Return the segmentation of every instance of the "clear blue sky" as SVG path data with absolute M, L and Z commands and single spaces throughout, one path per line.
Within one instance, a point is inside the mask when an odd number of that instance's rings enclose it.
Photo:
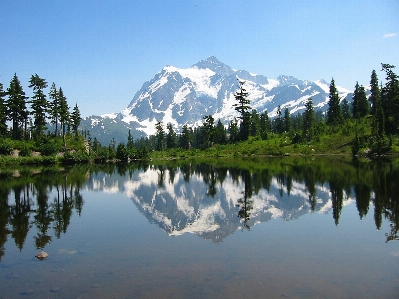
M 384 79 L 380 63 L 396 64 L 399 74 L 399 0 L 317 0 L 275 0 L 157 0 L 98 1 L 72 0 L 64 1 L 46 0 L 40 1 L 0 0 L 0 82 L 7 88 L 14 73 L 19 77 L 26 93 L 30 95 L 28 80 L 35 73 L 62 88 L 71 107 L 77 102 L 83 116 L 96 115 L 120 111 L 126 107 L 145 81 L 149 80 L 166 65 L 187 68 L 199 61 L 213 55 L 229 66 L 274 78 L 282 74 L 310 80 L 325 79 L 328 83 L 333 76 L 337 84 L 352 90 L 356 83 L 368 85 L 372 69 L 376 69 L 380 79 Z

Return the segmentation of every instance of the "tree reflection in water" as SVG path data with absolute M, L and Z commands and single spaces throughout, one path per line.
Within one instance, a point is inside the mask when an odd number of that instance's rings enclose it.
M 135 172 L 157 171 L 158 175 L 154 188 L 165 189 L 165 184 L 189 184 L 192 176 L 201 177 L 205 188 L 199 198 L 190 198 L 188 204 L 193 207 L 193 212 L 198 213 L 201 205 L 216 202 L 219 188 L 223 188 L 226 179 L 243 189 L 240 197 L 234 204 L 233 210 L 228 207 L 226 203 L 221 203 L 221 208 L 235 214 L 233 218 L 240 218 L 241 228 L 249 230 L 251 225 L 251 218 L 255 217 L 253 196 L 265 191 L 269 192 L 276 181 L 278 187 L 277 200 L 279 207 L 283 214 L 301 208 L 297 198 L 292 194 L 295 184 L 302 184 L 305 189 L 309 211 L 319 211 L 330 199 L 334 224 L 338 225 L 344 202 L 350 195 L 354 197 L 360 220 L 369 213 L 370 205 L 374 205 L 374 219 L 377 230 L 381 228 L 383 218 L 390 220 L 390 231 L 385 234 L 386 242 L 398 240 L 399 218 L 399 184 L 396 180 L 399 176 L 399 168 L 394 161 L 353 162 L 342 159 L 331 160 L 327 158 L 285 158 L 232 160 L 224 159 L 215 159 L 206 163 L 202 162 L 178 160 L 151 166 L 145 163 L 90 165 L 77 166 L 63 169 L 49 168 L 20 170 L 17 176 L 11 171 L 0 171 L 0 262 L 5 253 L 5 245 L 9 237 L 13 239 L 18 249 L 22 251 L 30 229 L 34 227 L 38 233 L 34 236 L 34 243 L 37 249 L 44 249 L 54 237 L 58 239 L 67 232 L 73 213 L 81 215 L 84 203 L 81 193 L 82 187 L 90 189 L 94 188 L 88 178 L 95 175 L 107 175 L 110 180 L 114 179 L 120 188 L 123 188 L 123 180 L 132 179 Z M 163 201 L 156 202 L 160 211 L 167 213 L 175 213 L 179 211 L 173 204 L 163 207 Z M 316 197 L 319 188 L 328 188 L 331 198 L 323 199 Z M 186 223 L 182 215 L 178 215 L 180 225 Z M 225 236 L 235 229 L 231 224 L 226 231 Z M 221 225 L 230 225 L 223 220 Z
M 86 171 L 77 168 L 63 170 L 57 169 L 51 169 L 20 171 L 18 176 L 14 177 L 11 172 L 1 173 L 0 196 L 0 262 L 3 255 L 4 257 L 4 246 L 7 241 L 9 234 L 13 238 L 18 249 L 22 251 L 29 231 L 32 226 L 36 227 L 37 233 L 34 237 L 35 248 L 42 250 L 52 241 L 51 231 L 49 231 L 53 226 L 55 238 L 59 239 L 62 233 L 66 233 L 72 214 L 74 208 L 79 216 L 83 206 L 83 199 L 79 191 L 85 180 Z M 56 195 L 52 202 L 48 196 L 55 190 Z M 10 194 L 13 194 L 13 199 L 9 198 Z

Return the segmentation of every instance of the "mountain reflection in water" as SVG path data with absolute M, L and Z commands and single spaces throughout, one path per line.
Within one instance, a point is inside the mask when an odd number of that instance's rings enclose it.
M 399 169 L 396 164 L 386 161 L 355 163 L 338 159 L 332 160 L 326 158 L 310 159 L 292 159 L 287 157 L 283 159 L 248 159 L 240 161 L 216 160 L 210 163 L 171 161 L 156 165 L 140 164 L 83 165 L 62 169 L 44 168 L 39 170 L 27 169 L 16 172 L 0 171 L 0 262 L 5 253 L 4 245 L 10 237 L 21 252 L 30 229 L 35 229 L 34 244 L 37 249 L 42 249 L 55 238 L 59 239 L 67 230 L 73 213 L 79 215 L 84 212 L 84 201 L 80 190 L 100 190 L 113 193 L 120 192 L 131 198 L 137 208 L 150 222 L 154 223 L 171 236 L 176 236 L 186 233 L 193 233 L 216 243 L 221 241 L 238 230 L 248 230 L 256 224 L 276 218 L 291 220 L 312 212 L 323 213 L 331 213 L 335 224 L 339 226 L 340 214 L 345 204 L 355 201 L 360 220 L 367 215 L 370 205 L 374 205 L 374 219 L 376 228 L 380 229 L 383 218 L 389 219 L 391 231 L 385 232 L 386 241 L 398 240 L 399 210 L 398 198 L 399 190 Z

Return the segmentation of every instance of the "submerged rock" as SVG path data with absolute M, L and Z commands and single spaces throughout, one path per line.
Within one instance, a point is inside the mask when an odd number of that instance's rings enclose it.
M 46 252 L 42 251 L 38 253 L 34 256 L 38 259 L 41 260 L 42 260 L 46 259 L 48 256 L 48 254 Z

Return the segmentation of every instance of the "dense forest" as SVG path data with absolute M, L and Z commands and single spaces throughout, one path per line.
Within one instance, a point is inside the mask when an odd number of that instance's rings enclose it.
M 398 152 L 399 118 L 399 80 L 392 65 L 382 63 L 382 70 L 385 74 L 385 83 L 380 82 L 374 69 L 371 74 L 369 96 L 367 96 L 365 87 L 356 83 L 351 101 L 340 98 L 333 78 L 330 82 L 328 108 L 326 112 L 316 109 L 311 98 L 306 101 L 305 110 L 302 114 L 291 115 L 289 109 L 278 107 L 277 117 L 270 119 L 267 111 L 259 112 L 251 107 L 244 81 L 238 81 L 238 89 L 234 95 L 236 100 L 234 108 L 239 115 L 226 126 L 219 120 L 216 122 L 212 115 L 205 115 L 202 126 L 194 128 L 184 125 L 181 132 L 175 132 L 171 123 L 165 125 L 160 120 L 155 124 L 156 134 L 152 136 L 135 140 L 129 130 L 127 141 L 118 143 L 113 140 L 107 145 L 100 144 L 96 138 L 92 139 L 89 130 L 79 130 L 81 116 L 77 103 L 71 111 L 62 90 L 52 83 L 47 96 L 44 90 L 48 87 L 47 82 L 36 74 L 31 76 L 28 87 L 33 89 L 33 96 L 29 99 L 25 94 L 16 73 L 5 90 L 0 82 L 0 155 L 11 155 L 16 148 L 20 156 L 30 156 L 39 151 L 42 156 L 52 157 L 49 161 L 77 162 L 140 159 L 152 157 L 185 156 L 188 152 L 195 153 L 202 150 L 217 149 L 217 155 L 230 155 L 235 149 L 240 149 L 243 155 L 250 154 L 276 154 L 293 153 L 306 154 L 335 153 L 332 144 L 339 144 L 341 148 L 348 147 L 353 155 L 377 155 Z M 253 150 L 261 146 L 263 150 Z M 58 153 L 62 153 L 58 158 L 54 158 Z M 50 123 L 52 130 L 46 128 Z M 243 150 L 241 144 L 247 144 Z M 347 153 L 342 150 L 338 153 Z

